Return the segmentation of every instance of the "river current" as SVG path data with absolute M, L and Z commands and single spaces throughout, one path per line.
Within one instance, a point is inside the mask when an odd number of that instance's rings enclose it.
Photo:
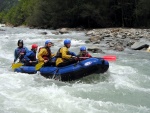
M 56 52 L 63 44 L 63 40 L 67 38 L 71 39 L 72 43 L 70 50 L 78 54 L 80 45 L 84 45 L 88 47 L 93 46 L 89 44 L 85 44 L 85 40 L 90 37 L 85 36 L 84 32 L 79 32 L 73 31 L 67 34 L 55 35 L 50 32 L 53 30 L 36 29 L 32 29 L 20 27 L 1 27 L 5 31 L 0 31 L 0 113 L 150 113 L 150 53 L 142 51 L 135 51 L 128 49 L 122 52 L 118 52 L 104 49 L 105 54 L 99 53 L 92 53 L 91 52 L 92 56 L 101 57 L 104 55 L 117 55 L 117 60 L 113 62 L 109 62 L 110 66 L 108 71 L 103 74 L 97 74 L 88 76 L 76 81 L 68 82 L 63 82 L 50 79 L 46 79 L 39 74 L 32 74 L 32 75 L 20 73 L 16 73 L 11 70 L 11 64 L 14 58 L 14 50 L 17 46 L 17 42 L 20 38 L 24 40 L 24 45 L 30 49 L 32 44 L 35 43 L 40 46 L 44 45 L 45 40 L 50 39 L 55 45 L 51 48 L 52 52 Z M 41 32 L 47 32 L 47 35 L 42 35 Z

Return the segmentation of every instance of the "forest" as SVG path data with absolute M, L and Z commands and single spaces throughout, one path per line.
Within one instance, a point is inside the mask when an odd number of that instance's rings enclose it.
M 144 28 L 149 28 L 150 26 L 150 0 L 0 0 L 0 23 L 2 23 L 14 26 L 26 25 L 27 26 L 41 28 L 56 28 L 65 27 L 74 28 L 78 27 L 85 28 L 97 28 L 118 27 L 123 27 Z

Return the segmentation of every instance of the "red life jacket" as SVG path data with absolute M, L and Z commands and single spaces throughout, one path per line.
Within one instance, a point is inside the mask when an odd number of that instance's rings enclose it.
M 89 58 L 92 57 L 87 51 L 86 54 L 80 54 L 79 57 L 89 57 Z M 82 58 L 78 60 L 84 60 L 88 58 L 86 58 Z

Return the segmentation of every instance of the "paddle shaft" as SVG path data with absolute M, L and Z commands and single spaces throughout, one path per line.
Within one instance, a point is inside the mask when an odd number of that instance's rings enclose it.
M 17 61 L 21 56 L 21 53 L 14 62 L 15 64 Z
M 116 56 L 103 56 L 105 57 L 100 57 L 103 59 L 109 61 L 115 61 L 116 60 Z M 82 59 L 87 58 L 92 58 L 90 57 L 78 57 Z M 98 57 L 91 57 L 94 58 L 100 58 Z
M 12 68 L 12 65 L 14 65 L 20 57 L 22 55 L 19 55 L 16 60 L 15 59 L 10 68 Z

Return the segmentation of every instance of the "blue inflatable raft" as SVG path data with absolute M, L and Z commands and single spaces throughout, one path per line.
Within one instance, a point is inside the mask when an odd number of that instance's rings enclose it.
M 92 74 L 97 73 L 97 74 L 106 72 L 108 70 L 109 66 L 108 60 L 107 62 L 106 60 L 99 58 L 90 58 L 85 60 L 84 60 L 74 64 L 68 66 L 62 67 L 42 67 L 39 71 L 41 75 L 47 78 L 51 78 L 58 79 L 62 81 L 69 81 L 76 80 L 89 75 Z M 21 66 L 21 67 L 14 70 L 16 72 L 26 73 L 33 74 L 37 73 L 37 70 L 36 72 L 35 67 L 31 66 Z

